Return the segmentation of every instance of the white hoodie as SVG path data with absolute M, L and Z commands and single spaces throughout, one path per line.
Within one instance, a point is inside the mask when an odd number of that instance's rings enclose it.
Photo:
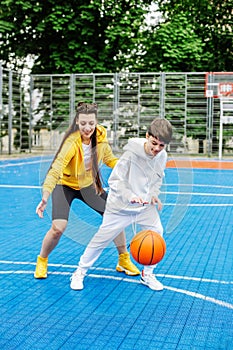
M 151 202 L 152 195 L 158 197 L 163 178 L 167 160 L 167 152 L 163 150 L 153 157 L 149 155 L 145 152 L 144 145 L 148 140 L 145 138 L 131 138 L 124 148 L 124 153 L 119 160 L 113 170 L 108 181 L 109 183 L 110 189 L 107 201 L 107 205 L 106 209 L 116 212 L 120 212 L 127 214 L 139 212 L 147 207 L 137 203 L 134 204 L 130 203 L 133 197 L 140 197 L 146 202 Z

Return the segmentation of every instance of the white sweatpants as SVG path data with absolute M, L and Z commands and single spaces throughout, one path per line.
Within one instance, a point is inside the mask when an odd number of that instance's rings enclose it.
M 83 273 L 86 273 L 88 269 L 92 266 L 99 257 L 103 250 L 105 248 L 128 226 L 131 224 L 139 224 L 142 230 L 152 230 L 158 232 L 162 237 L 163 233 L 163 229 L 157 209 L 154 205 L 148 205 L 139 212 L 135 213 L 132 211 L 126 214 L 118 212 L 116 213 L 111 212 L 106 209 L 103 217 L 103 221 L 97 232 L 93 237 L 89 243 L 81 257 L 78 265 L 82 269 Z M 148 266 L 144 266 L 145 273 L 152 273 L 154 268 L 157 265 L 152 265 Z

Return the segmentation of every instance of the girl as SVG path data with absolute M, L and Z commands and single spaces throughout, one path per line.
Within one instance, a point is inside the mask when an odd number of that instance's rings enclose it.
M 40 218 L 43 218 L 43 213 L 46 207 L 49 196 L 52 192 L 52 226 L 46 234 L 42 243 L 40 254 L 37 259 L 36 269 L 34 275 L 35 278 L 46 278 L 47 274 L 48 256 L 57 245 L 61 237 L 67 226 L 70 208 L 73 200 L 76 198 L 82 201 L 99 213 L 103 216 L 107 194 L 102 188 L 99 165 L 102 162 L 113 169 L 118 160 L 113 154 L 106 136 L 106 131 L 104 127 L 97 124 L 97 104 L 81 103 L 78 104 L 76 115 L 72 124 L 65 135 L 60 147 L 56 154 L 45 179 L 43 186 L 43 192 L 42 199 L 36 208 L 36 212 Z M 137 275 L 141 273 L 131 261 L 129 253 L 127 252 L 125 236 L 123 232 L 118 235 L 114 241 L 119 253 L 119 258 L 116 270 L 131 275 Z

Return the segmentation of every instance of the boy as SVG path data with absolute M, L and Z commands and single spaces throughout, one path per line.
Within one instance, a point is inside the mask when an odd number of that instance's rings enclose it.
M 109 180 L 110 191 L 108 195 L 106 207 L 101 226 L 89 243 L 80 259 L 77 270 L 72 274 L 70 288 L 76 290 L 80 290 L 84 288 L 83 281 L 87 271 L 95 262 L 103 251 L 118 234 L 128 226 L 133 223 L 139 224 L 142 230 L 152 230 L 157 232 L 162 235 L 163 229 L 158 212 L 155 205 L 157 204 L 158 210 L 162 210 L 162 204 L 158 197 L 167 160 L 167 154 L 164 147 L 171 141 L 172 133 L 172 127 L 169 121 L 165 119 L 155 119 L 151 124 L 146 134 L 146 138 L 132 138 L 124 148 L 125 153 L 121 157 L 111 174 Z M 163 285 L 156 278 L 153 273 L 154 265 L 145 266 L 141 273 L 141 283 L 153 290 L 163 290 Z

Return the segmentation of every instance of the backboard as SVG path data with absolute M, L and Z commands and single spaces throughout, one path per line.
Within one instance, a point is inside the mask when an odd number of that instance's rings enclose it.
M 233 72 L 208 72 L 207 74 L 206 72 L 205 83 L 205 97 L 220 98 L 233 98 Z

